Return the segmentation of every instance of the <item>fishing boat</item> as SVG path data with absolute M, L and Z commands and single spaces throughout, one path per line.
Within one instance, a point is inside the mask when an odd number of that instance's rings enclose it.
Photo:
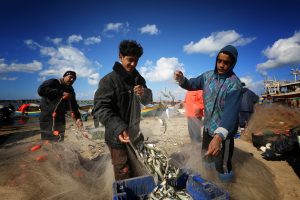
M 93 105 L 89 104 L 87 105 L 79 105 L 79 110 L 86 112 L 89 112 L 87 113 L 91 114 L 93 107 Z
M 291 70 L 291 74 L 295 75 L 294 76 L 294 80 L 292 81 L 284 81 L 270 80 L 266 80 L 264 81 L 265 91 L 262 95 L 262 98 L 267 98 L 268 96 L 272 98 L 273 102 L 277 102 L 288 105 L 294 107 L 300 107 L 300 81 L 297 76 L 300 76 L 300 69 L 299 71 L 297 67 L 296 69 Z
M 148 104 L 148 105 L 141 109 L 141 115 L 142 117 L 157 116 L 161 115 L 164 110 L 165 110 L 165 106 L 162 104 Z
M 35 116 L 39 116 L 41 112 L 40 105 L 35 103 L 26 103 L 28 104 L 23 104 L 20 106 L 19 107 L 15 112 L 15 116 L 30 116 L 34 117 Z

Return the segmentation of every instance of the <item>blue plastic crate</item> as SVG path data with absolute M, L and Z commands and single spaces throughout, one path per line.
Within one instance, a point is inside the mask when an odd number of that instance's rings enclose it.
M 195 200 L 229 200 L 229 193 L 219 188 L 219 187 L 212 183 L 207 181 L 199 176 L 200 175 L 189 175 L 186 186 L 186 189 L 189 194 Z
M 149 175 L 145 175 L 147 176 L 143 176 L 132 178 L 127 179 L 119 181 L 115 181 L 113 184 L 113 200 L 131 200 L 143 198 L 153 191 L 155 184 L 153 176 Z

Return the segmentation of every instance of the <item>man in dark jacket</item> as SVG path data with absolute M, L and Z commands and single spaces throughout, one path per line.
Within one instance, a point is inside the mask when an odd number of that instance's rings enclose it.
M 254 111 L 254 107 L 256 103 L 257 104 L 259 99 L 258 95 L 257 95 L 252 91 L 246 87 L 245 83 L 242 83 L 243 87 L 242 92 L 242 98 L 239 115 L 239 124 L 240 128 L 244 129 L 246 126 L 250 118 Z
M 242 83 L 233 71 L 233 69 L 237 61 L 238 53 L 235 47 L 228 45 L 219 51 L 216 60 L 214 70 L 207 71 L 195 78 L 187 79 L 181 71 L 175 71 L 174 78 L 179 84 L 183 88 L 190 91 L 199 90 L 203 90 L 204 104 L 204 116 L 205 114 L 204 125 L 203 140 L 202 149 L 206 151 L 205 158 L 206 161 L 214 161 L 217 172 L 218 171 L 220 180 L 225 182 L 233 180 L 233 173 L 231 161 L 234 149 L 234 135 L 237 131 L 238 125 L 238 115 L 240 106 Z
M 126 148 L 126 144 L 133 140 L 136 135 L 139 134 L 134 131 L 139 129 L 140 115 L 141 110 L 140 103 L 147 104 L 152 102 L 152 94 L 151 90 L 147 88 L 145 80 L 135 68 L 136 68 L 139 59 L 143 53 L 143 48 L 136 41 L 128 40 L 123 40 L 119 46 L 119 56 L 120 62 L 114 62 L 113 71 L 102 78 L 99 83 L 99 86 L 94 96 L 94 108 L 93 112 L 96 119 L 98 119 L 105 127 L 105 141 L 110 150 L 116 180 L 121 180 L 131 177 L 128 155 Z M 137 127 L 135 130 L 132 126 Z
M 41 139 L 43 140 L 60 141 L 64 140 L 65 124 L 66 123 L 65 116 L 66 112 L 69 111 L 71 112 L 71 117 L 75 120 L 78 127 L 82 127 L 83 125 L 80 113 L 78 109 L 79 107 L 77 103 L 74 90 L 72 86 L 76 79 L 76 73 L 73 71 L 66 71 L 61 79 L 50 79 L 45 81 L 39 86 L 38 90 L 38 94 L 42 97 L 41 102 L 40 128 L 41 134 Z

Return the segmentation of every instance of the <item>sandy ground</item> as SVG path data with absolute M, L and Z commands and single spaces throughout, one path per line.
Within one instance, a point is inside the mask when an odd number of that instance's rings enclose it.
M 88 120 L 85 124 L 85 128 L 90 134 L 90 139 L 83 138 L 80 133 L 70 122 L 67 126 L 66 137 L 64 143 L 44 144 L 39 139 L 38 130 L 23 131 L 30 136 L 13 140 L 14 130 L 2 130 L 1 134 L 9 133 L 13 136 L 6 143 L 1 145 L 0 154 L 0 191 L 1 199 L 84 199 L 111 199 L 113 178 L 113 173 L 107 148 L 103 140 L 103 127 L 94 130 L 92 121 Z M 249 142 L 239 139 L 235 140 L 235 151 L 233 161 L 235 176 L 234 182 L 225 184 L 218 181 L 214 170 L 205 170 L 201 160 L 201 145 L 191 143 L 187 131 L 187 122 L 185 117 L 177 115 L 163 121 L 155 117 L 145 118 L 141 121 L 141 129 L 146 139 L 153 142 L 169 156 L 176 160 L 183 167 L 191 169 L 198 173 L 204 178 L 213 182 L 230 193 L 230 199 L 283 199 L 287 200 L 300 199 L 300 180 L 288 163 L 284 161 L 268 161 L 263 159 L 260 152 Z M 42 147 L 34 152 L 29 149 L 38 144 Z M 19 129 L 17 134 L 23 133 Z

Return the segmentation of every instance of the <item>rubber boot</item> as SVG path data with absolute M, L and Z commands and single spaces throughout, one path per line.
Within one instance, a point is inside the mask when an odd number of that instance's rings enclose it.
M 233 171 L 228 172 L 230 173 L 219 173 L 218 175 L 219 179 L 223 182 L 231 182 L 233 180 L 234 176 L 234 175 Z

